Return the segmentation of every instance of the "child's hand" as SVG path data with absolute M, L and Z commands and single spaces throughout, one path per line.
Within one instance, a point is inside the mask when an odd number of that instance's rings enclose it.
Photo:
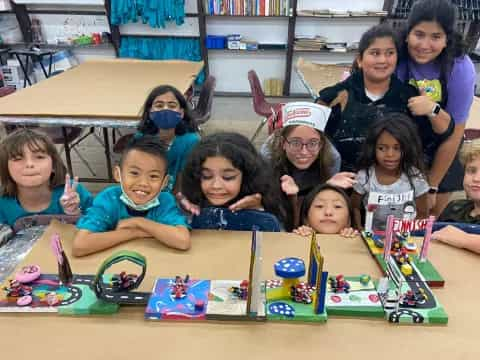
M 425 88 L 419 88 L 420 96 L 411 97 L 408 101 L 408 107 L 410 111 L 413 115 L 418 116 L 430 115 L 434 106 L 435 106 L 435 102 L 431 99 L 428 96 L 424 89 Z
M 142 223 L 145 219 L 141 217 L 131 217 L 133 218 L 124 219 L 119 221 L 117 225 L 116 230 L 129 230 L 131 233 L 131 237 L 132 239 L 136 238 L 140 238 L 151 237 L 151 234 L 144 230 L 142 226 Z
M 288 175 L 284 175 L 280 178 L 281 184 L 281 188 L 284 193 L 289 196 L 296 195 L 298 194 L 299 190 L 299 188 L 292 177 Z
M 80 197 L 76 190 L 78 185 L 78 177 L 74 178 L 73 184 L 71 184 L 70 177 L 68 173 L 65 177 L 65 187 L 64 192 L 60 199 L 60 203 L 66 215 L 78 215 L 81 213 L 80 206 Z
M 233 204 L 229 206 L 229 210 L 233 211 L 232 212 L 244 209 L 246 209 L 263 210 L 262 203 L 262 196 L 259 192 L 254 194 L 250 195 L 244 197 Z
M 458 247 L 463 248 L 465 247 L 465 241 L 467 238 L 467 233 L 456 227 L 451 225 L 449 225 L 439 230 L 434 232 L 431 237 L 433 240 L 437 240 L 444 243 Z
M 348 172 L 339 172 L 333 176 L 326 182 L 327 184 L 345 189 L 351 188 L 353 185 L 357 183 L 356 178 L 356 173 Z
M 177 200 L 181 207 L 186 211 L 194 215 L 198 216 L 200 213 L 200 208 L 199 206 L 192 203 L 180 192 L 179 191 L 176 195 Z
M 350 238 L 355 237 L 359 234 L 358 230 L 354 229 L 355 228 L 347 227 L 349 228 L 345 228 L 340 231 L 340 235 L 344 237 Z
M 301 226 L 293 230 L 293 233 L 303 236 L 308 236 L 312 235 L 314 231 L 313 230 L 311 227 L 304 225 Z
M 127 229 L 141 228 L 141 224 L 140 223 L 143 218 L 139 217 L 134 217 L 130 218 L 121 220 L 117 223 L 116 230 L 123 229 Z

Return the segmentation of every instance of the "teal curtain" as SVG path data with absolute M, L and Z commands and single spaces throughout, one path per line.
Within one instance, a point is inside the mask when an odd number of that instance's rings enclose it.
M 119 57 L 128 58 L 136 58 L 150 60 L 169 60 L 174 59 L 194 61 L 201 61 L 202 58 L 199 38 L 179 37 L 146 37 L 122 36 L 119 52 Z M 202 70 L 196 80 L 197 85 L 203 83 L 204 79 L 204 74 Z
M 111 0 L 111 24 L 116 25 L 125 24 L 131 22 L 137 22 L 139 17 L 140 17 L 143 23 L 155 28 L 161 27 L 165 27 L 167 21 L 175 21 L 176 25 L 181 25 L 184 23 L 185 11 L 185 0 Z

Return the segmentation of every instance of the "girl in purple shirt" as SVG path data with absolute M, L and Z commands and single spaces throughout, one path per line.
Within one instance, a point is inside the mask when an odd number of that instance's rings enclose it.
M 419 116 L 425 115 L 430 117 L 432 123 L 448 124 L 452 118 L 455 124 L 454 133 L 439 146 L 433 158 L 428 165 L 430 169 L 428 176 L 430 188 L 429 193 L 430 207 L 433 215 L 439 215 L 448 202 L 451 192 L 462 189 L 463 168 L 458 160 L 457 153 L 463 137 L 465 125 L 473 99 L 476 73 L 472 62 L 465 52 L 465 48 L 460 35 L 455 32 L 457 12 L 456 7 L 446 0 L 422 0 L 415 3 L 409 15 L 407 29 L 402 42 L 405 48 L 401 52 L 396 75 L 402 80 L 408 82 L 419 89 L 420 95 L 409 100 L 409 108 L 412 113 Z

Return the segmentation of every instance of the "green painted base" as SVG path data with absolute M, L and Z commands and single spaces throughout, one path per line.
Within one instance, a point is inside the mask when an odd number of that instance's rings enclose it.
M 319 322 L 323 323 L 327 321 L 327 315 L 326 311 L 317 315 L 314 311 L 313 303 L 309 304 L 297 303 L 287 298 L 279 299 L 272 299 L 273 295 L 278 292 L 278 286 L 273 286 L 275 287 L 266 288 L 266 296 L 267 300 L 266 305 L 266 312 L 267 320 L 289 321 L 304 322 Z
M 353 277 L 349 277 L 345 277 L 345 279 L 350 285 L 350 289 L 349 293 L 335 293 L 328 286 L 326 298 L 326 306 L 328 315 L 350 317 L 385 318 L 385 313 L 378 294 L 372 281 L 365 285 L 360 284 L 359 276 Z
M 418 306 L 399 306 L 397 310 L 394 309 L 387 305 L 385 311 L 385 318 L 391 322 L 401 324 L 414 324 L 443 325 L 448 323 L 448 316 L 443 307 L 427 286 L 423 287 L 430 297 L 428 300 L 429 306 L 428 308 L 422 308 L 422 305 Z M 394 290 L 395 288 L 392 282 L 390 282 L 390 286 L 388 294 L 388 298 L 392 299 L 398 296 L 398 293 Z M 404 282 L 401 288 L 401 294 L 405 294 L 410 288 L 409 284 Z
M 104 301 L 97 298 L 94 292 L 89 286 L 85 285 L 76 285 L 82 292 L 82 297 L 77 301 L 72 304 L 58 307 L 58 313 L 61 315 L 95 315 L 102 314 L 104 315 L 117 313 L 119 309 L 119 304 L 109 303 Z
M 313 304 L 306 304 L 296 303 L 292 301 L 288 300 L 281 300 L 279 301 L 268 301 L 266 306 L 267 316 L 267 320 L 287 321 L 304 322 L 314 322 L 325 323 L 327 320 L 327 314 L 325 311 L 320 314 L 315 314 L 313 310 Z M 286 304 L 294 309 L 294 316 L 289 316 L 276 313 L 272 313 L 271 306 L 279 303 Z
M 443 287 L 445 283 L 444 279 L 442 277 L 428 259 L 424 262 L 419 262 L 418 252 L 418 248 L 416 252 L 410 252 L 409 255 L 413 258 L 413 262 L 421 273 L 427 283 L 431 287 Z M 373 257 L 375 258 L 381 269 L 385 274 L 386 270 L 386 265 L 383 259 L 383 249 L 376 246 L 372 239 L 366 236 L 364 232 L 362 232 L 362 238 L 364 241 Z
M 445 283 L 444 280 L 428 259 L 424 262 L 420 262 L 417 255 L 410 255 L 413 259 L 413 263 L 417 268 L 427 284 L 431 287 L 443 287 Z M 373 255 L 384 273 L 386 273 L 386 264 L 383 258 L 383 255 Z

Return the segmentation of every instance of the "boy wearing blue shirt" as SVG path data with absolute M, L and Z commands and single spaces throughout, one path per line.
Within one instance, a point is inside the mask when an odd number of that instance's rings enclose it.
M 157 137 L 145 136 L 140 138 L 135 138 L 124 150 L 120 164 L 115 170 L 115 177 L 120 184 L 106 189 L 97 195 L 87 213 L 77 223 L 78 232 L 73 242 L 73 256 L 82 256 L 97 252 L 136 238 L 152 237 L 170 247 L 185 250 L 191 246 L 189 230 L 186 220 L 176 205 L 173 195 L 162 190 L 168 182 L 166 148 Z

